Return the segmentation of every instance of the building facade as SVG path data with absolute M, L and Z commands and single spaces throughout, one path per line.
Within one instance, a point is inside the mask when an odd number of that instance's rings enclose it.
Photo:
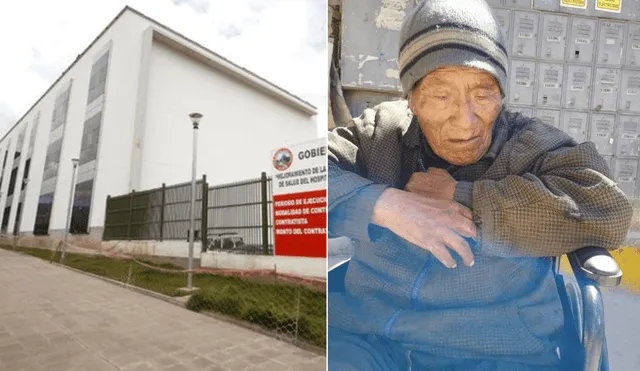
M 191 179 L 192 127 L 187 114 L 195 111 L 203 113 L 198 135 L 198 174 L 205 174 L 212 185 L 258 177 L 262 171 L 269 171 L 271 151 L 279 147 L 317 138 L 316 107 L 127 6 L 119 14 L 0 141 L 1 170 L 0 175 L 0 224 L 3 233 L 53 235 L 62 233 L 65 229 L 71 186 L 75 187 L 70 232 L 101 238 L 107 196 L 183 182 Z M 76 183 L 72 184 L 73 158 L 80 160 Z

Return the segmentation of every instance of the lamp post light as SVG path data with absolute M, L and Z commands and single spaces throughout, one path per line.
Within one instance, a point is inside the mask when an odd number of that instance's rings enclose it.
M 73 158 L 71 160 L 73 168 L 68 207 L 67 212 L 67 217 L 64 234 L 62 246 L 62 250 L 60 260 L 60 264 L 64 264 L 65 257 L 66 253 L 66 249 L 67 241 L 71 223 L 72 213 L 76 182 L 79 159 Z
M 200 121 L 203 116 L 201 113 L 196 112 L 188 114 L 193 126 L 193 135 L 192 158 L 192 171 L 191 194 L 190 219 L 189 234 L 189 244 L 188 267 L 187 286 L 187 290 L 193 290 L 192 283 L 193 275 L 192 271 L 193 267 L 193 263 L 195 231 L 195 215 L 196 193 L 196 187 L 197 143 L 197 134 Z

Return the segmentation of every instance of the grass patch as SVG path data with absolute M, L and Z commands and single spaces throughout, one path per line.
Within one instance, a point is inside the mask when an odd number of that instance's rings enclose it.
M 256 324 L 266 329 L 296 337 L 301 340 L 315 345 L 324 348 L 326 344 L 325 334 L 326 330 L 326 301 L 324 292 L 314 291 L 302 286 L 282 285 L 275 284 L 245 283 L 241 285 L 233 281 L 240 278 L 233 278 L 225 283 L 217 286 L 209 286 L 192 295 L 186 304 L 188 308 L 195 311 L 214 311 Z
M 258 325 L 266 329 L 296 337 L 300 340 L 324 348 L 326 344 L 326 302 L 325 293 L 299 285 L 271 283 L 265 283 L 246 278 L 208 274 L 193 274 L 193 285 L 202 289 L 190 297 L 186 305 L 188 309 L 195 311 L 213 311 Z M 169 296 L 180 296 L 185 294 L 177 289 L 186 286 L 187 274 L 182 272 L 173 273 L 160 271 L 145 267 L 128 260 L 72 253 L 66 253 L 65 265 L 77 269 L 133 285 Z M 4 249 L 18 251 L 48 261 L 52 258 L 53 251 L 35 248 L 0 246 Z M 158 268 L 181 270 L 181 268 L 167 263 L 160 264 L 144 261 L 144 263 Z M 53 261 L 59 261 L 59 252 Z

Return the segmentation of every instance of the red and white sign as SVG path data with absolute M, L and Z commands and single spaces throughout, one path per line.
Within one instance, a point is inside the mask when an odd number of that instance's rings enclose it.
M 316 140 L 288 147 L 279 148 L 272 153 L 272 161 L 274 172 L 272 186 L 273 191 L 274 229 L 274 254 L 279 256 L 314 257 L 326 258 L 327 224 L 327 147 L 325 137 Z

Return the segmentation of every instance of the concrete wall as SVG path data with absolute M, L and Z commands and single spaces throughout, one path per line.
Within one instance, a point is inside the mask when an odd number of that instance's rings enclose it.
M 316 138 L 317 132 L 313 118 L 247 86 L 236 79 L 220 73 L 205 65 L 156 41 L 151 50 L 146 126 L 143 139 L 140 189 L 156 188 L 164 182 L 168 184 L 181 183 L 191 178 L 192 127 L 188 117 L 189 112 L 198 111 L 204 115 L 199 130 L 198 160 L 197 173 L 207 175 L 209 184 L 221 184 L 259 177 L 262 171 L 270 172 L 271 166 L 270 156 L 272 151 L 282 146 L 306 141 Z
M 194 243 L 194 268 L 205 268 L 254 271 L 259 270 L 275 271 L 279 274 L 293 275 L 300 277 L 326 279 L 326 258 L 304 258 L 233 254 L 222 252 L 209 252 L 202 254 L 200 243 Z M 87 236 L 70 236 L 67 251 L 85 254 L 104 254 L 114 256 L 118 254 L 145 256 L 149 260 L 160 263 L 170 263 L 186 268 L 188 256 L 188 241 L 98 241 Z M 61 241 L 61 238 L 45 236 L 20 236 L 15 241 L 16 246 L 50 249 L 55 249 Z M 11 237 L 0 238 L 0 242 L 11 245 L 15 242 Z
M 306 277 L 326 279 L 326 259 L 322 258 L 311 258 L 291 257 L 248 255 L 232 254 L 221 252 L 208 252 L 201 255 L 201 267 L 206 268 L 249 270 L 274 270 L 278 273 L 283 274 L 288 274 Z

